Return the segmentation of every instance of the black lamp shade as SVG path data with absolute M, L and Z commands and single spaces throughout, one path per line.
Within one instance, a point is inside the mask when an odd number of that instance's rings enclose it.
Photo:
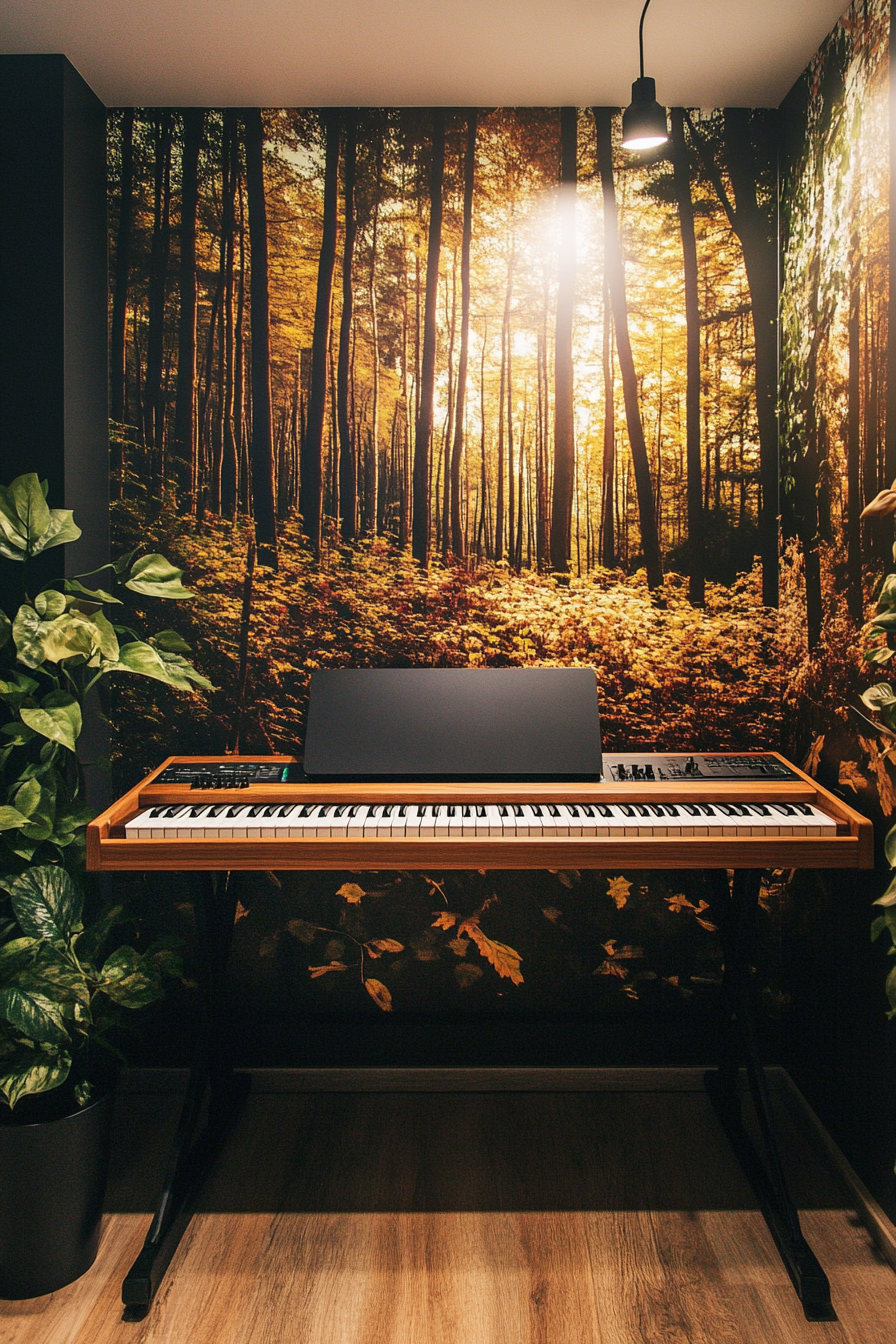
M 624 148 L 631 150 L 644 150 L 664 144 L 669 140 L 666 110 L 657 103 L 655 81 L 651 78 L 642 76 L 632 84 L 632 102 L 623 114 L 622 127 L 622 143 Z

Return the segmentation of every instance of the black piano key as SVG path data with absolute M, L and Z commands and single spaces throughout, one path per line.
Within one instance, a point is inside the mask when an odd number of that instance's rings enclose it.
M 233 805 L 228 810 L 226 815 L 230 818 L 234 818 L 241 814 L 244 809 L 244 805 Z

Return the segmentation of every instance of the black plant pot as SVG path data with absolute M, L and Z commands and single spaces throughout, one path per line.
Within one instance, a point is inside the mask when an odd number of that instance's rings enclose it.
M 0 1299 L 32 1298 L 58 1290 L 81 1276 L 93 1263 L 97 1253 L 109 1159 L 113 1095 L 111 1091 L 82 1110 L 62 1118 L 37 1123 L 0 1125 Z

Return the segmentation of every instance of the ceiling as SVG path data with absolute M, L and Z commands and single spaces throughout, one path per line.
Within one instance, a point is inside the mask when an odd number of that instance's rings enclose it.
M 0 0 L 0 50 L 4 53 L 64 53 L 107 105 L 296 106 L 347 105 L 546 106 L 627 104 L 638 67 L 637 29 L 642 0 Z M 645 22 L 646 73 L 656 78 L 658 99 L 669 106 L 777 106 L 844 9 L 847 0 L 654 0 Z

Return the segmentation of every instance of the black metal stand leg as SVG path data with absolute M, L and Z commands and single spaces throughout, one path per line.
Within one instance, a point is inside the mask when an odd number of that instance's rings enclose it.
M 194 1202 L 225 1142 L 248 1093 L 250 1078 L 233 1072 L 224 980 L 232 935 L 236 903 L 224 874 L 198 874 L 200 885 L 195 904 L 203 1005 L 203 1016 L 199 1062 L 191 1069 L 188 1085 L 152 1224 L 139 1254 L 123 1283 L 122 1294 L 126 1321 L 144 1318 L 191 1216 Z M 196 1134 L 207 1097 L 205 1127 Z
M 789 1191 L 774 1134 L 774 1120 L 758 1042 L 755 1014 L 755 995 L 750 966 L 754 937 L 760 877 L 759 871 L 736 871 L 729 896 L 726 873 L 714 874 L 713 908 L 719 918 L 725 952 L 725 970 L 722 988 L 722 1001 L 725 1024 L 719 1068 L 705 1073 L 706 1089 L 742 1166 L 759 1198 L 761 1209 L 802 1304 L 807 1321 L 828 1321 L 838 1319 L 831 1303 L 829 1281 L 802 1233 L 798 1211 Z M 741 1059 L 745 1061 L 751 1094 L 765 1157 L 764 1162 L 743 1126 L 740 1100 L 737 1089 L 738 1069 Z

